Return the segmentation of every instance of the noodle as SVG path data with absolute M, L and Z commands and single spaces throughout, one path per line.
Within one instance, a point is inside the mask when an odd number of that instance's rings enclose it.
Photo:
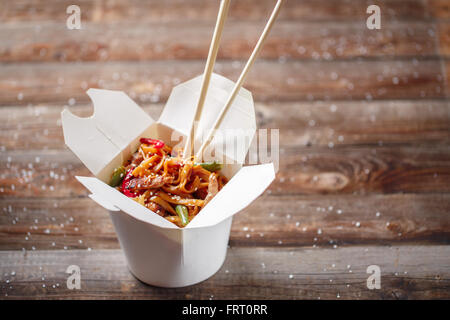
M 133 156 L 120 167 L 114 171 L 111 181 L 120 181 L 114 187 L 127 196 L 132 198 L 152 211 L 181 227 L 183 227 L 196 216 L 199 212 L 220 190 L 227 182 L 226 178 L 218 172 L 222 166 L 214 162 L 213 164 L 197 163 L 192 159 L 188 160 L 184 159 L 179 156 L 175 157 L 171 156 L 172 148 L 160 140 L 141 138 L 139 148 Z M 113 175 L 121 173 L 120 178 Z

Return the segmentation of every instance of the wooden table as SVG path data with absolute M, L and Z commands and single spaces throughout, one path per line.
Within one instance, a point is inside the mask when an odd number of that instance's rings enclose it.
M 81 7 L 82 30 L 67 30 L 66 7 L 74 1 L 45 0 L 0 1 L 0 298 L 60 299 L 64 298 L 237 299 L 419 299 L 450 298 L 450 2 L 445 0 L 391 0 L 377 1 L 381 8 L 382 30 L 368 30 L 365 25 L 367 0 L 320 0 L 288 1 L 245 85 L 254 94 L 259 127 L 280 129 L 280 171 L 268 191 L 234 219 L 227 258 L 219 272 L 207 281 L 189 288 L 171 289 L 154 288 L 139 282 L 129 272 L 107 212 L 88 198 L 86 190 L 74 179 L 74 175 L 89 175 L 88 171 L 64 145 L 59 112 L 67 105 L 76 114 L 86 116 L 93 111 L 85 90 L 90 87 L 124 90 L 154 117 L 158 116 L 173 86 L 202 72 L 218 6 L 217 2 L 203 0 L 177 1 L 75 1 Z M 215 71 L 236 80 L 275 1 L 234 0 Z M 68 290 L 66 269 L 71 263 L 81 267 L 81 290 Z M 368 265 L 378 265 L 381 270 L 381 289 L 369 290 L 366 284 Z

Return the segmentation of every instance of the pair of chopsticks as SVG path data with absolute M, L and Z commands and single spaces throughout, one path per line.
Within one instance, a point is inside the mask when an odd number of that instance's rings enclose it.
M 194 142 L 195 125 L 200 120 L 210 81 L 217 55 L 220 41 L 224 25 L 230 4 L 230 0 L 221 0 L 220 6 L 215 28 L 212 39 L 204 72 L 200 95 L 186 145 L 183 154 L 183 158 L 190 158 L 193 152 Z M 220 127 L 225 115 L 238 93 L 246 77 L 265 41 L 276 19 L 283 0 L 278 0 L 266 25 L 252 53 L 234 86 L 225 104 L 220 113 L 202 144 L 196 155 L 197 161 L 201 161 L 205 149 L 213 139 L 214 132 Z

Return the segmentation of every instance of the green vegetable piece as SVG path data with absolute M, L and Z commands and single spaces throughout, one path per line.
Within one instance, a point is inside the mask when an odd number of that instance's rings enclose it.
M 121 166 L 120 166 L 113 171 L 109 185 L 112 187 L 116 187 L 116 186 L 120 185 L 120 184 L 125 176 L 126 172 L 126 171 L 125 167 Z
M 198 164 L 203 167 L 205 169 L 211 172 L 215 172 L 221 170 L 222 168 L 222 164 L 218 163 L 219 162 L 213 161 L 215 162 L 203 163 Z
M 188 210 L 186 206 L 182 205 L 177 205 L 175 208 L 176 211 L 181 220 L 182 225 L 185 226 L 189 223 Z

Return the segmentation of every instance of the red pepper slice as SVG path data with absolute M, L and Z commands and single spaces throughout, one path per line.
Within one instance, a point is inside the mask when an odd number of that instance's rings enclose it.
M 124 178 L 122 182 L 121 188 L 121 192 L 127 196 L 129 197 L 133 197 L 133 198 L 137 196 L 137 194 L 131 191 L 127 188 L 131 181 L 133 177 L 132 173 L 133 171 L 133 169 L 129 169 Z
M 159 149 L 164 147 L 165 143 L 163 141 L 156 139 L 144 138 L 140 138 L 140 143 L 152 145 L 156 148 Z

